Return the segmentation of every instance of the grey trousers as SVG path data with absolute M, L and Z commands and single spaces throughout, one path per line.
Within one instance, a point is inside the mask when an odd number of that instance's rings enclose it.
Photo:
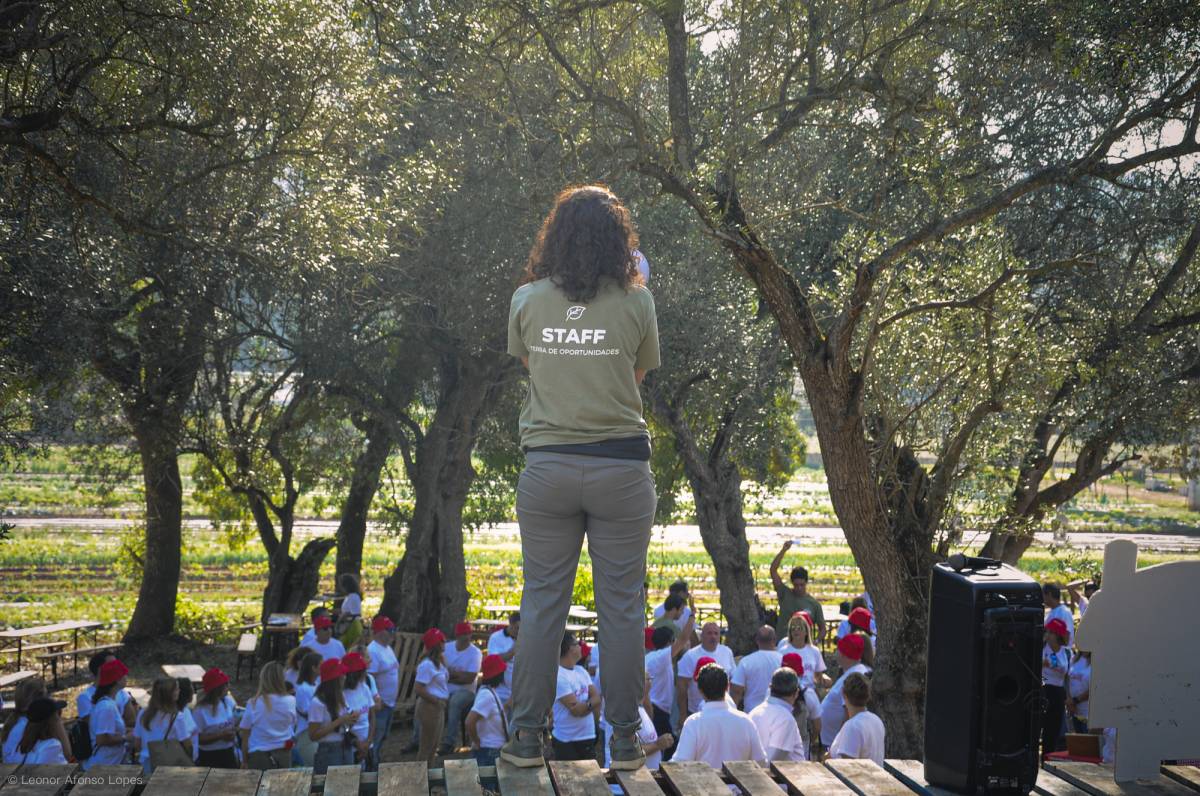
M 521 603 L 521 623 L 513 669 L 513 728 L 542 731 L 555 694 L 559 654 L 584 535 L 592 561 L 599 634 L 605 649 L 600 679 L 606 717 L 615 730 L 634 730 L 641 725 L 637 709 L 644 692 L 644 586 L 648 545 L 657 500 L 648 462 L 535 451 L 529 453 L 518 485 L 516 506 L 522 542 L 524 587 Z

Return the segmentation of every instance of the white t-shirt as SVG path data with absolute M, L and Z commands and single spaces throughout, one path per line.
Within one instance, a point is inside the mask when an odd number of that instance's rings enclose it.
M 573 695 L 578 702 L 588 701 L 591 680 L 585 671 L 578 668 L 567 668 L 560 665 L 557 670 L 556 692 L 552 710 L 553 720 L 552 736 L 562 742 L 566 742 L 595 739 L 595 725 L 593 715 L 590 711 L 581 716 L 572 715 L 561 701 L 564 697 Z
M 308 714 L 310 706 L 315 694 L 316 685 L 312 683 L 298 683 L 295 688 L 296 712 L 297 717 L 295 731 L 297 737 L 306 731 L 309 723 Z
M 431 696 L 440 699 L 447 699 L 449 695 L 448 682 L 448 669 L 443 665 L 435 665 L 431 659 L 427 657 L 421 660 L 416 669 L 415 682 L 423 684 Z
M 771 650 L 758 650 L 743 657 L 734 668 L 730 682 L 745 689 L 743 700 L 743 710 L 748 713 L 766 700 L 770 687 L 771 676 L 781 666 L 782 656 L 779 652 Z
M 236 703 L 231 695 L 226 694 L 216 705 L 197 705 L 192 717 L 196 724 L 199 733 L 203 735 L 231 729 L 235 726 L 235 717 Z M 212 751 L 232 748 L 236 743 L 232 740 L 210 743 L 199 743 L 199 751 Z
M 301 639 L 300 646 L 308 647 L 310 650 L 316 641 L 316 629 L 310 626 Z
M 682 631 L 686 625 L 688 620 L 692 615 L 692 611 L 690 607 L 685 604 L 680 615 L 677 619 L 673 620 L 679 631 Z M 665 614 L 665 608 L 663 604 L 659 604 L 654 610 L 654 619 L 659 619 Z
M 335 719 L 318 696 L 314 696 L 309 705 L 308 716 L 309 724 L 327 724 Z M 318 743 L 341 743 L 343 733 L 340 729 L 329 733 L 319 739 Z M 337 717 L 346 715 L 352 711 L 344 705 Z
M 729 674 L 734 668 L 734 657 L 729 647 L 719 643 L 713 651 L 707 651 L 701 646 L 692 647 L 680 657 L 676 671 L 677 677 L 682 677 L 687 679 L 688 708 L 689 714 L 700 710 L 704 701 L 701 696 L 695 681 L 694 676 L 697 661 L 704 657 L 712 657 Z
M 807 754 L 793 712 L 792 705 L 785 700 L 774 697 L 769 697 L 748 714 L 756 727 L 765 752 L 770 760 L 787 760 L 800 762 L 807 760 Z
M 840 729 L 830 747 L 829 753 L 831 758 L 843 758 L 870 759 L 882 768 L 884 761 L 885 729 L 882 720 L 871 712 L 864 710 L 847 720 Z
M 1067 629 L 1068 635 L 1065 648 L 1069 649 L 1073 647 L 1073 642 L 1075 629 L 1074 618 L 1069 608 L 1065 605 L 1061 603 L 1048 612 L 1046 618 L 1046 622 L 1056 618 L 1062 620 Z
M 398 696 L 399 684 L 399 664 L 392 648 L 373 640 L 368 646 L 368 653 L 370 657 L 368 672 L 375 677 L 381 701 L 388 707 L 395 707 Z
M 96 688 L 95 684 L 92 684 L 78 695 L 76 699 L 77 715 L 80 718 L 85 718 L 89 716 L 93 707 L 93 698 Z M 127 690 L 123 689 L 113 695 L 119 710 L 123 716 L 125 708 L 131 698 Z
M 827 667 L 820 650 L 810 644 L 800 648 L 795 647 L 785 640 L 777 647 L 782 656 L 792 653 L 800 655 L 804 666 L 804 673 L 801 679 L 801 684 L 811 687 L 815 684 L 815 675 L 826 671 Z
M 2 761 L 6 764 L 19 764 L 22 760 L 17 752 L 17 748 L 22 738 L 26 726 L 28 722 L 26 716 L 19 716 L 13 726 L 2 747 Z
M 842 688 L 847 677 L 851 674 L 856 673 L 869 674 L 871 669 L 859 661 L 844 671 L 831 687 L 821 704 L 821 743 L 827 746 L 831 746 L 845 719 L 845 705 L 842 693 Z
M 114 700 L 106 697 L 94 704 L 89 719 L 89 732 L 92 744 L 93 754 L 84 764 L 85 770 L 97 765 L 119 765 L 124 762 L 126 755 L 126 747 L 125 743 L 109 746 L 98 746 L 96 742 L 98 735 L 115 735 L 124 736 L 126 729 L 121 712 Z
M 360 740 L 370 740 L 370 711 L 374 704 L 374 697 L 369 681 L 365 678 L 354 689 L 346 688 L 344 694 L 345 701 L 350 710 L 358 712 L 358 717 L 351 727 L 351 732 Z
M 492 633 L 488 640 L 487 649 L 488 654 L 505 655 L 515 647 L 516 639 L 508 635 L 505 628 Z M 503 702 L 507 702 L 511 698 L 512 678 L 515 661 L 515 657 L 507 661 L 503 684 L 497 688 L 497 692 Z
M 270 696 L 269 709 L 263 698 L 253 698 L 247 704 L 240 723 L 240 729 L 250 729 L 248 744 L 248 752 L 279 750 L 283 748 L 295 737 L 296 711 L 296 701 L 294 696 L 274 694 Z
M 445 664 L 448 670 L 456 670 L 478 674 L 480 670 L 483 656 L 482 651 L 471 643 L 463 650 L 458 650 L 456 644 L 450 644 L 444 650 L 444 656 Z M 449 694 L 464 690 L 474 693 L 477 686 L 477 679 L 468 684 L 448 683 Z
M 1066 647 L 1060 648 L 1057 653 L 1052 650 L 1049 644 L 1044 644 L 1042 660 L 1042 681 L 1044 685 L 1063 686 L 1065 682 L 1069 665 L 1070 655 Z
M 191 746 L 190 739 L 195 727 L 184 719 L 181 714 L 167 714 L 157 713 L 151 721 L 149 729 L 143 725 L 144 709 L 138 711 L 134 726 L 134 736 L 140 743 L 139 761 L 145 772 L 150 773 L 150 753 L 149 744 L 154 741 L 173 740 L 184 742 L 187 747 Z
M 62 765 L 67 763 L 61 742 L 56 738 L 46 738 L 37 742 L 27 755 L 19 755 L 19 761 L 26 765 L 44 764 L 49 765 Z
M 1089 604 L 1089 600 L 1086 596 L 1080 595 L 1077 600 L 1081 620 L 1086 613 Z
M 672 649 L 670 645 L 661 649 L 645 653 L 645 667 L 650 680 L 650 698 L 652 705 L 666 712 L 671 712 L 675 689 L 675 677 L 672 656 Z
M 602 692 L 600 681 L 600 645 L 598 643 L 592 646 L 588 660 L 588 668 L 591 674 L 592 681 L 598 693 Z
M 341 613 L 344 615 L 361 616 L 362 612 L 362 596 L 356 593 L 351 593 L 344 598 L 341 605 Z
M 286 683 L 295 686 L 298 682 L 299 670 L 289 668 L 285 670 L 284 678 Z
M 492 688 L 482 687 L 476 694 L 474 702 L 470 711 L 480 716 L 476 726 L 481 748 L 492 749 L 498 749 L 506 743 L 505 724 L 507 717 L 502 708 L 502 699 Z
M 637 731 L 637 739 L 643 746 L 655 743 L 659 738 L 650 715 L 643 706 L 639 704 L 638 709 L 641 724 Z M 612 735 L 612 727 L 602 717 L 601 724 L 605 736 L 604 751 L 604 767 L 608 769 L 611 765 L 611 749 L 609 741 Z M 662 759 L 662 751 L 660 750 L 646 755 L 645 766 L 647 770 L 656 770 L 660 767 Z
M 676 761 L 698 760 L 707 764 L 718 771 L 722 769 L 724 761 L 752 760 L 765 763 L 766 757 L 756 725 L 745 713 L 729 707 L 728 703 L 723 701 L 704 701 L 700 711 L 689 716 L 684 723 L 673 758 Z
M 313 651 L 321 655 L 323 660 L 339 659 L 345 656 L 346 652 L 343 644 L 338 640 L 331 637 L 330 640 L 321 645 L 315 638 L 306 645 Z
M 1091 663 L 1087 658 L 1080 655 L 1071 663 L 1068 676 L 1069 680 L 1069 693 L 1072 699 L 1090 691 Z M 1087 719 L 1089 711 L 1089 701 L 1075 702 L 1075 716 L 1081 719 Z

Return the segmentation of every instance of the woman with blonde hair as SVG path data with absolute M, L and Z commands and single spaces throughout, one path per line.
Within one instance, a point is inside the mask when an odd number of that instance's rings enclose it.
M 6 764 L 16 764 L 21 762 L 17 750 L 28 722 L 26 713 L 34 700 L 46 696 L 45 682 L 38 676 L 21 682 L 16 686 L 14 704 L 0 731 L 0 740 L 2 740 L 2 762 Z
M 270 661 L 261 669 L 258 693 L 248 701 L 239 726 L 245 732 L 242 738 L 243 768 L 261 770 L 288 768 L 291 762 L 291 746 L 295 735 L 296 711 L 296 698 L 289 694 L 283 667 L 278 661 Z
M 825 672 L 827 667 L 820 649 L 813 644 L 813 631 L 812 620 L 807 611 L 796 611 L 788 622 L 788 636 L 777 645 L 778 651 L 783 654 L 795 653 L 801 657 L 804 665 L 804 673 L 801 678 L 802 687 L 817 687 L 828 688 L 832 682 Z
M 134 744 L 138 757 L 138 761 L 147 775 L 153 772 L 150 744 L 159 741 L 177 741 L 187 744 L 187 753 L 191 755 L 190 742 L 191 728 L 184 722 L 179 720 L 180 712 L 178 705 L 179 686 L 175 678 L 161 677 L 154 681 L 147 707 L 139 711 L 135 721 L 134 734 Z

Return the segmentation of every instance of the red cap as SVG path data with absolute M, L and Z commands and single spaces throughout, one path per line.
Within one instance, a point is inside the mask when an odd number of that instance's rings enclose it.
M 103 687 L 117 682 L 128 674 L 129 670 L 122 662 L 115 658 L 101 665 L 98 674 L 98 685 Z
M 367 663 L 360 653 L 352 652 L 345 655 L 341 660 L 341 662 L 347 674 L 367 670 Z
M 654 650 L 653 641 L 654 627 L 647 627 L 645 630 L 645 640 L 644 644 L 646 650 Z
M 230 678 L 223 671 L 218 668 L 214 667 L 205 672 L 202 679 L 202 687 L 204 691 L 212 691 L 229 682 Z
M 586 642 L 580 642 L 580 653 L 581 659 L 586 657 L 590 654 L 591 648 Z
M 713 657 L 705 656 L 698 659 L 696 665 L 693 676 L 694 680 L 698 680 L 702 669 L 707 665 L 712 664 L 716 664 L 717 662 Z
M 782 666 L 792 669 L 798 676 L 803 676 L 805 671 L 802 657 L 797 653 L 788 653 L 782 657 Z
M 507 664 L 500 655 L 492 654 L 486 656 L 483 660 L 481 666 L 482 679 L 487 680 L 493 678 L 502 673 L 507 669 Z
M 424 633 L 422 637 L 423 646 L 427 650 L 431 650 L 440 643 L 444 643 L 446 639 L 444 634 L 439 628 L 431 628 Z
M 347 674 L 347 670 L 340 660 L 336 658 L 331 658 L 322 662 L 319 672 L 322 681 L 329 681 L 342 677 Z
M 849 659 L 857 661 L 862 659 L 866 643 L 864 638 L 861 634 L 850 633 L 837 642 L 837 651 Z
M 870 632 L 870 627 L 872 616 L 870 611 L 863 607 L 856 607 L 850 613 L 848 619 L 849 624 L 862 630 Z
M 813 618 L 810 613 L 806 610 L 793 612 L 792 619 L 798 616 L 802 618 L 806 621 L 810 628 L 812 628 L 814 622 Z
M 462 635 L 471 635 L 473 631 L 472 623 L 464 621 L 455 625 L 454 630 L 454 634 L 456 637 Z
M 322 614 L 313 619 L 313 627 L 317 630 L 328 628 L 331 628 L 335 625 L 332 619 L 329 615 Z
M 374 618 L 372 622 L 372 632 L 374 633 L 385 632 L 394 629 L 395 625 L 393 621 L 386 616 L 380 615 Z
M 1053 618 L 1046 622 L 1045 626 L 1045 630 L 1057 635 L 1064 640 L 1068 638 L 1068 630 L 1066 624 L 1060 618 Z

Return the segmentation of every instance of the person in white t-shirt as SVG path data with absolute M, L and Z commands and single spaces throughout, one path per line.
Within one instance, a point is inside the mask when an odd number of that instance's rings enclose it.
M 302 644 L 289 652 L 285 661 L 285 682 L 294 687 L 298 681 L 301 662 L 304 657 L 314 652 L 311 648 Z
M 807 751 L 794 716 L 795 705 L 801 693 L 799 676 L 792 668 L 780 667 L 772 675 L 769 685 L 769 696 L 748 714 L 756 727 L 765 752 L 770 761 L 807 761 Z
M 455 643 L 447 647 L 444 652 L 446 665 L 449 672 L 449 697 L 445 730 L 438 753 L 444 755 L 450 752 L 457 744 L 461 725 L 474 702 L 477 681 L 483 657 L 482 651 L 472 644 L 472 625 L 468 622 L 460 622 L 454 627 Z
M 646 759 L 644 765 L 648 770 L 657 770 L 663 761 L 665 752 L 674 747 L 674 737 L 670 732 L 660 735 L 655 727 L 650 713 L 651 705 L 649 697 L 650 684 L 648 675 L 644 690 L 643 701 L 638 710 L 640 722 L 636 735 Z M 609 768 L 611 764 L 611 749 L 608 741 L 613 735 L 612 727 L 602 714 L 600 721 L 604 751 L 603 767 Z
M 700 711 L 689 716 L 685 721 L 672 759 L 676 762 L 694 760 L 701 761 L 720 771 L 725 761 L 751 760 L 762 763 L 767 761 L 756 724 L 744 713 L 731 706 L 727 700 L 728 678 L 725 671 L 717 662 L 702 665 L 695 674 L 697 686 L 703 698 Z
M 799 678 L 799 694 L 793 705 L 793 718 L 802 740 L 806 758 L 811 747 L 811 739 L 820 737 L 821 725 L 821 705 L 815 689 L 805 680 L 805 662 L 798 653 L 789 653 L 783 656 L 782 666 L 791 669 Z
M 132 737 L 132 730 L 126 725 L 115 696 L 124 689 L 128 668 L 120 661 L 114 657 L 100 667 L 91 711 L 88 717 L 92 754 L 82 766 L 88 770 L 97 765 L 119 765 L 125 762 L 129 743 Z
M 670 737 L 674 739 L 671 715 L 676 690 L 675 657 L 688 648 L 688 639 L 666 627 L 654 629 L 651 638 L 653 650 L 645 655 L 645 668 L 649 683 L 647 693 L 652 722 L 658 737 Z M 662 759 L 669 762 L 673 749 L 673 745 L 663 749 Z
M 586 672 L 575 667 L 580 658 L 580 643 L 571 632 L 566 632 L 560 644 L 560 655 L 557 675 L 555 697 L 552 707 L 553 725 L 551 736 L 555 758 L 559 760 L 595 760 L 596 720 L 601 703 L 599 695 Z
M 1056 751 L 1062 738 L 1062 728 L 1064 721 L 1066 697 L 1066 681 L 1069 669 L 1070 655 L 1067 643 L 1068 627 L 1061 619 L 1051 618 L 1045 623 L 1044 644 L 1042 659 L 1042 681 L 1043 707 L 1042 729 L 1043 755 Z
M 765 624 L 757 630 L 754 639 L 757 647 L 756 651 L 744 656 L 736 665 L 731 676 L 730 692 L 734 701 L 747 713 L 751 711 L 766 699 L 773 674 L 780 667 L 783 655 L 776 650 L 776 636 L 774 628 Z
M 263 770 L 289 768 L 291 763 L 291 747 L 294 741 L 296 718 L 296 699 L 288 691 L 284 676 L 283 666 L 276 660 L 263 665 L 260 675 L 258 692 L 247 703 L 238 728 L 243 730 L 242 741 L 243 768 Z
M 481 661 L 481 683 L 465 722 L 467 737 L 474 758 L 480 767 L 495 765 L 501 748 L 508 738 L 508 714 L 497 690 L 503 682 L 504 672 L 508 664 L 498 655 L 489 655 Z M 499 791 L 498 783 L 493 780 L 480 783 L 489 790 Z
M 691 648 L 681 656 L 677 665 L 676 688 L 676 699 L 679 706 L 680 727 L 689 715 L 699 710 L 703 701 L 694 676 L 697 669 L 696 663 L 703 657 L 711 657 L 727 672 L 732 671 L 735 665 L 732 651 L 726 646 L 720 643 L 720 627 L 715 623 L 709 622 L 702 627 L 700 637 L 701 643 Z
M 296 701 L 296 712 L 295 743 L 292 750 L 292 767 L 313 767 L 316 748 L 316 743 L 311 737 L 308 730 L 310 708 L 319 682 L 319 671 L 323 662 L 320 655 L 311 651 L 301 660 L 297 681 L 294 687 L 294 694 Z
M 376 731 L 373 743 L 373 759 L 379 761 L 383 744 L 390 732 L 399 691 L 399 664 L 393 648 L 394 640 L 394 624 L 390 618 L 381 615 L 374 618 L 372 625 L 373 639 L 367 649 L 370 660 L 368 671 L 374 676 L 379 692 L 380 705 L 376 709 Z
M 361 712 L 352 711 L 346 704 L 343 689 L 346 671 L 340 660 L 325 660 L 320 667 L 320 682 L 308 709 L 308 730 L 310 737 L 316 744 L 313 762 L 313 774 L 325 774 L 330 766 L 352 765 L 354 757 L 352 745 L 343 741 L 349 729 L 360 718 Z
M 232 769 L 240 766 L 235 749 L 237 743 L 236 704 L 228 689 L 229 677 L 220 668 L 209 668 L 202 678 L 202 692 L 193 712 L 193 719 L 197 726 L 198 736 L 197 765 L 201 767 Z M 310 650 L 309 657 L 316 657 Z
M 6 764 L 20 764 L 20 759 L 16 751 L 28 722 L 27 713 L 28 708 L 34 701 L 47 695 L 44 681 L 39 677 L 35 677 L 17 684 L 13 708 L 0 731 L 0 739 L 3 743 L 0 761 Z
M 844 679 L 842 690 L 848 717 L 839 730 L 830 747 L 829 753 L 831 758 L 870 759 L 880 767 L 884 766 L 885 738 L 885 728 L 881 719 L 866 709 L 870 699 L 870 682 L 862 673 L 852 673 Z
M 828 747 L 832 744 L 847 716 L 842 689 L 848 676 L 855 673 L 870 674 L 870 668 L 864 664 L 862 660 L 867 641 L 863 635 L 856 633 L 851 633 L 837 642 L 837 664 L 842 673 L 826 694 L 821 704 L 821 717 L 820 737 L 822 744 Z
M 803 661 L 804 672 L 802 676 L 802 684 L 810 688 L 817 686 L 828 688 L 833 682 L 825 673 L 827 668 L 822 653 L 813 643 L 813 625 L 811 616 L 805 611 L 796 611 L 788 622 L 788 638 L 779 642 L 776 649 L 784 656 L 793 653 L 799 655 Z
M 1079 651 L 1074 657 L 1070 666 L 1068 674 L 1068 689 L 1065 706 L 1072 723 L 1072 729 L 1077 733 L 1087 733 L 1089 729 L 1088 724 L 1090 693 L 1091 665 L 1091 653 L 1086 651 Z
M 486 649 L 489 654 L 498 654 L 507 666 L 504 676 L 504 683 L 499 687 L 498 692 L 507 707 L 511 708 L 512 681 L 516 643 L 520 627 L 520 612 L 513 612 L 509 618 L 509 624 L 493 632 L 489 638 Z
M 138 707 L 124 688 L 115 693 L 113 697 L 127 727 L 132 728 Z M 77 717 L 85 720 L 90 714 L 94 702 L 93 698 L 96 690 L 96 682 L 87 687 L 76 697 Z M 98 681 L 100 667 L 109 661 L 117 659 L 115 655 L 110 649 L 93 654 L 89 659 L 88 666 L 94 680 Z
M 1057 619 L 1061 620 L 1067 632 L 1065 644 L 1068 650 L 1074 646 L 1074 618 L 1070 610 L 1061 602 L 1061 587 L 1054 583 L 1047 582 L 1042 585 L 1043 604 L 1046 611 L 1046 621 Z
M 366 763 L 370 767 L 370 757 L 371 741 L 375 735 L 375 720 L 376 700 L 367 673 L 368 665 L 363 656 L 356 652 L 349 652 L 342 658 L 341 663 L 346 672 L 343 688 L 345 701 L 348 708 L 357 714 L 357 718 L 348 730 L 352 736 L 357 763 Z
M 315 638 L 305 646 L 321 655 L 323 660 L 341 659 L 347 652 L 341 641 L 333 637 L 334 622 L 327 614 L 315 618 L 313 625 L 315 633 Z
M 195 697 L 195 690 L 190 679 L 186 677 L 176 678 L 178 686 L 177 705 L 179 712 L 178 722 L 183 723 L 188 731 L 188 739 L 184 743 L 186 749 L 195 761 L 198 751 L 198 726 L 194 718 L 191 706 Z
M 430 628 L 423 636 L 422 640 L 425 651 L 417 667 L 415 678 L 415 691 L 418 698 L 414 717 L 420 724 L 419 746 L 417 760 L 432 763 L 444 731 L 445 713 L 449 697 L 449 671 L 446 666 L 444 656 L 445 637 L 440 629 Z
M 25 716 L 27 723 L 17 745 L 15 762 L 22 766 L 41 765 L 66 764 L 71 755 L 71 747 L 61 716 L 62 709 L 66 707 L 66 702 L 42 696 L 33 700 L 26 709 Z
M 301 639 L 300 645 L 311 647 L 311 642 L 315 642 L 316 638 L 316 625 L 318 617 L 324 616 L 332 618 L 332 614 L 328 607 L 322 606 L 317 606 L 310 611 L 310 626 Z
M 350 649 L 354 647 L 363 634 L 361 585 L 358 577 L 351 573 L 344 573 L 338 577 L 338 585 L 344 596 L 341 601 L 337 624 L 340 631 L 338 638 L 346 649 Z
M 178 708 L 178 683 L 174 678 L 162 677 L 155 680 L 152 686 L 148 705 L 137 714 L 134 729 L 134 748 L 137 759 L 146 774 L 152 773 L 150 743 L 160 741 L 178 741 L 184 744 L 190 755 L 191 749 L 190 741 L 192 729 L 184 722 L 180 720 L 180 712 Z

